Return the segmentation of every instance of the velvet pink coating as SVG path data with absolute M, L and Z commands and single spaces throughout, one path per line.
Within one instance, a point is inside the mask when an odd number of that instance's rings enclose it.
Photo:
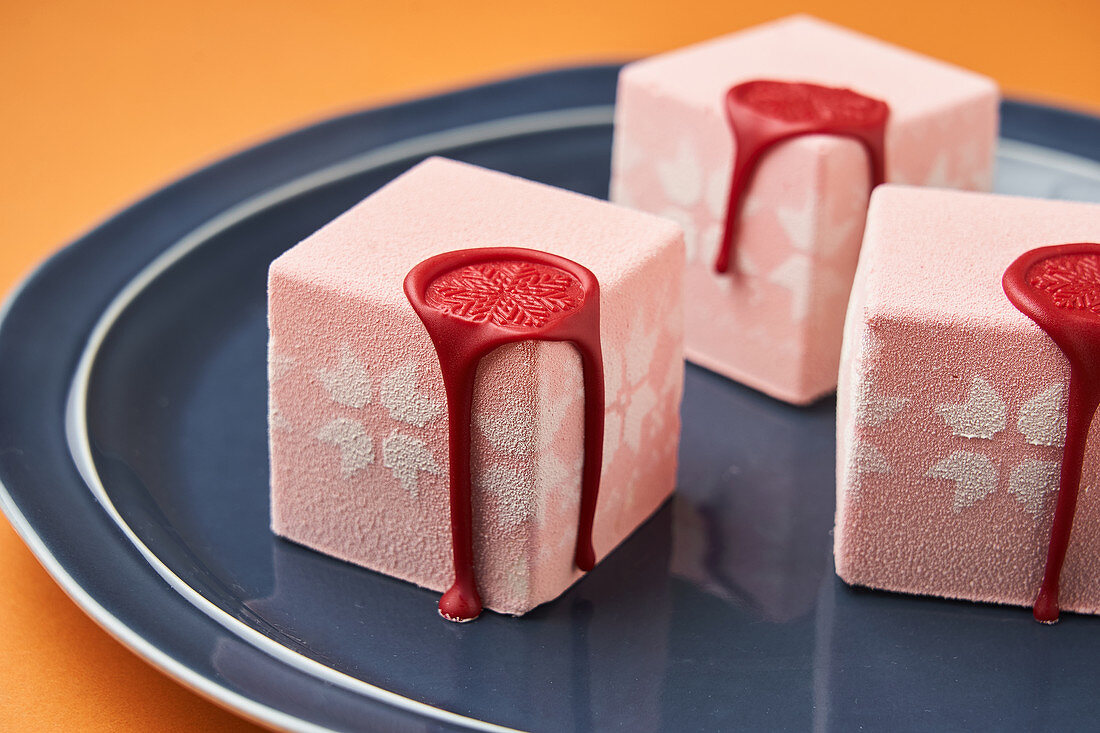
M 604 461 L 593 535 L 598 559 L 604 557 L 664 502 L 674 489 L 682 379 L 682 234 L 672 222 L 594 199 L 437 157 L 419 164 L 274 261 L 269 272 L 269 349 L 272 528 L 277 534 L 318 550 L 440 592 L 452 582 L 446 405 L 439 363 L 427 333 L 401 290 L 406 273 L 418 262 L 445 251 L 485 246 L 518 246 L 559 254 L 590 268 L 600 282 L 606 402 Z M 582 575 L 572 563 L 578 518 L 583 444 L 583 390 L 580 357 L 571 343 L 524 342 L 499 348 L 480 363 L 474 397 L 473 474 L 476 573 L 485 608 L 519 615 L 559 595 Z
M 722 234 L 735 145 L 724 112 L 725 93 L 732 85 L 755 79 L 808 82 L 851 89 L 887 102 L 891 110 L 885 138 L 887 181 L 987 191 L 991 185 L 998 120 L 998 89 L 987 78 L 806 16 L 795 16 L 630 64 L 621 73 L 617 98 L 611 200 L 672 218 L 686 230 L 686 355 L 689 360 L 785 401 L 804 405 L 835 389 L 844 315 L 858 257 L 870 184 L 866 151 L 854 140 L 822 135 L 798 137 L 773 147 L 762 159 L 742 198 L 740 227 L 730 274 L 718 275 L 712 268 Z
M 1008 301 L 1001 284 L 1003 272 L 1020 254 L 1043 245 L 1100 241 L 1100 206 L 883 185 L 872 196 L 866 232 L 846 324 L 838 400 L 837 504 L 835 554 L 837 574 L 848 583 L 895 591 L 1027 606 L 1032 605 L 1042 577 L 1065 439 L 1069 363 L 1050 337 Z M 1100 437 L 1094 424 L 1089 441 L 1076 516 L 1062 579 L 1062 609 L 1096 614 L 1100 607 Z

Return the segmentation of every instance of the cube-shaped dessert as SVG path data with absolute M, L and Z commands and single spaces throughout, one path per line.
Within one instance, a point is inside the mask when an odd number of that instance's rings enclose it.
M 988 191 L 991 184 L 998 123 L 998 89 L 987 78 L 806 16 L 796 16 L 633 63 L 622 70 L 617 97 L 611 188 L 611 200 L 674 219 L 684 227 L 686 247 L 686 355 L 689 360 L 783 400 L 803 405 L 835 389 L 844 314 L 856 265 L 870 187 L 881 181 Z
M 457 562 L 452 553 L 448 401 L 439 353 L 403 288 L 407 275 L 428 259 L 445 252 L 492 247 L 522 248 L 568 259 L 598 280 L 603 373 L 603 456 L 592 537 L 597 558 L 606 555 L 662 504 L 674 488 L 682 379 L 682 234 L 673 222 L 577 194 L 444 159 L 430 159 L 413 168 L 274 261 L 269 274 L 270 423 L 272 526 L 277 534 L 317 550 L 441 592 L 454 582 Z M 477 587 L 486 608 L 518 615 L 558 595 L 582 575 L 575 562 L 585 447 L 586 376 L 578 346 L 568 341 L 521 340 L 491 350 L 477 363 L 469 428 L 473 558 Z M 505 321 L 533 321 L 559 308 L 577 283 L 561 272 L 510 270 L 508 264 L 494 271 L 474 272 L 458 291 L 447 281 L 427 294 L 454 299 L 457 308 L 481 308 L 462 299 L 504 294 Z
M 1045 569 L 1049 577 L 1055 506 L 1064 509 L 1059 489 L 1067 434 L 1067 402 L 1071 396 L 1071 361 L 1039 322 L 1026 315 L 1009 296 L 1009 266 L 1027 253 L 1053 245 L 1100 242 L 1100 206 L 885 185 L 874 192 L 846 325 L 838 398 L 837 504 L 835 554 L 837 574 L 848 583 L 888 590 L 1019 605 L 1036 604 Z M 1060 604 L 1065 609 L 1096 614 L 1100 606 L 1100 443 L 1087 441 L 1072 534 L 1060 571 Z M 1049 274 L 1030 272 L 1025 287 L 1044 287 L 1064 300 L 1064 307 L 1096 312 L 1100 298 L 1100 245 L 1082 263 L 1066 268 L 1056 259 Z

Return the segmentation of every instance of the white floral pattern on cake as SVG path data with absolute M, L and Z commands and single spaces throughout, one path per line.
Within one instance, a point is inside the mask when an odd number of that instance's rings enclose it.
M 961 437 L 989 439 L 1006 428 L 1006 405 L 989 382 L 979 375 L 973 378 L 967 402 L 959 404 L 945 404 L 938 407 L 937 412 L 951 429 L 953 434 Z
M 1065 386 L 1061 383 L 1056 383 L 1038 394 L 1023 405 L 1020 409 L 1016 426 L 1030 444 L 1060 447 L 1064 445 L 1067 418 Z
M 334 402 L 353 408 L 360 408 L 371 402 L 372 383 L 365 365 L 355 356 L 350 347 L 345 345 L 341 349 L 340 361 L 337 367 L 319 369 L 317 374 L 324 388 Z
M 644 162 L 646 158 L 643 147 L 624 136 L 620 135 L 615 139 L 615 148 L 616 162 L 621 170 L 628 171 L 634 168 Z
M 531 570 L 528 564 L 528 559 L 522 556 L 518 556 L 511 559 L 509 563 L 504 569 L 504 574 L 506 582 L 511 593 L 516 597 L 526 598 L 530 589 L 530 579 Z
M 477 427 L 495 448 L 508 455 L 522 458 L 530 456 L 534 449 L 536 426 L 536 418 L 533 402 L 529 395 L 509 389 L 501 394 L 503 411 L 490 415 L 479 413 L 474 417 Z
M 764 201 L 760 196 L 749 193 L 742 199 L 740 213 L 742 217 L 748 217 L 760 213 L 766 209 L 766 205 Z M 720 216 L 720 222 L 724 222 L 725 213 L 724 208 Z
M 269 381 L 274 382 L 280 380 L 292 371 L 297 365 L 296 359 L 289 355 L 277 352 L 273 348 L 269 354 L 268 365 L 268 369 Z
M 728 201 L 731 178 L 731 172 L 719 167 L 710 174 L 706 185 L 705 200 L 710 214 L 719 221 L 724 221 Z M 760 204 L 759 199 L 754 197 L 751 201 L 747 200 L 743 202 L 743 214 L 750 214 L 759 209 Z M 750 205 L 756 205 L 756 210 L 750 210 Z
M 655 294 L 650 306 L 631 315 L 623 348 L 604 348 L 605 404 L 604 437 L 604 468 L 623 465 L 638 453 L 646 439 L 666 429 L 666 419 L 678 403 L 678 389 L 684 364 L 670 360 L 659 370 L 654 371 L 654 361 L 659 343 L 673 341 L 681 326 L 682 311 L 673 298 L 680 284 L 667 280 L 663 289 Z
M 870 380 L 865 380 L 858 385 L 855 397 L 855 419 L 861 424 L 871 427 L 875 427 L 894 419 L 909 403 L 909 397 L 899 397 L 883 394 L 878 394 Z
M 444 414 L 445 406 L 443 402 L 435 399 L 425 390 L 420 389 L 421 369 L 415 362 L 411 362 L 383 378 L 380 388 L 380 401 L 392 419 L 419 427 L 423 427 Z
M 495 509 L 508 525 L 519 525 L 530 521 L 536 516 L 537 500 L 534 484 L 530 477 L 510 466 L 497 465 L 489 468 L 481 478 L 480 487 L 493 496 Z
M 655 355 L 660 333 L 652 322 L 638 314 L 633 318 L 624 356 L 625 375 L 627 383 L 632 388 L 637 386 L 649 373 L 652 362 Z
M 1046 507 L 1049 499 L 1056 493 L 1059 485 L 1059 464 L 1052 461 L 1034 460 L 1027 460 L 1018 465 L 1012 472 L 1009 478 L 1009 491 L 1019 500 L 1026 510 L 1035 515 L 1039 515 Z
M 980 376 L 974 376 L 966 403 L 940 405 L 934 410 L 954 436 L 970 441 L 983 441 L 992 450 L 991 454 L 973 450 L 957 450 L 936 461 L 925 475 L 930 478 L 951 480 L 956 483 L 953 507 L 956 512 L 979 502 L 994 493 L 1002 481 L 1003 472 L 993 457 L 1001 449 L 1006 422 L 1008 407 L 993 385 Z M 1063 445 L 1066 425 L 1065 385 L 1056 383 L 1020 404 L 1016 426 L 1026 444 L 1058 448 Z M 1056 494 L 1059 481 L 1060 461 L 1023 458 L 1007 475 L 1007 490 L 1027 512 L 1037 516 L 1050 509 L 1050 500 Z M 908 398 L 875 397 L 866 375 L 854 394 L 855 421 L 863 427 L 872 428 L 887 422 L 907 405 Z M 854 469 L 862 449 L 858 444 L 849 450 L 847 483 L 852 494 L 858 493 L 859 472 Z
M 811 199 L 798 207 L 784 206 L 777 206 L 775 210 L 778 221 L 791 247 L 800 252 L 809 252 L 813 241 L 818 214 L 814 203 Z
M 976 503 L 990 494 L 997 488 L 997 471 L 992 461 L 983 454 L 967 451 L 956 451 L 935 464 L 927 474 L 930 478 L 946 479 L 955 483 L 953 509 L 957 512 Z
M 293 432 L 293 427 L 289 420 L 283 414 L 274 400 L 270 398 L 269 409 L 269 430 L 277 430 L 285 432 Z
M 382 453 L 383 465 L 388 468 L 406 491 L 414 498 L 418 497 L 420 474 L 425 473 L 437 475 L 441 473 L 439 466 L 427 445 L 424 441 L 394 430 L 382 441 Z
M 704 191 L 703 172 L 699 157 L 692 142 L 684 137 L 679 142 L 674 159 L 656 162 L 656 169 L 663 191 L 668 200 L 682 207 L 694 206 L 701 198 Z
M 605 417 L 604 430 L 604 446 L 605 464 L 610 462 L 618 452 L 622 440 L 623 430 L 623 415 L 617 410 L 607 412 Z
M 940 151 L 935 157 L 931 168 L 923 182 L 923 186 L 934 188 L 954 188 L 953 182 L 947 173 L 948 167 L 948 161 L 945 151 Z
M 840 254 L 845 246 L 854 240 L 859 241 L 862 237 L 862 229 L 865 222 L 866 211 L 862 208 L 849 210 L 841 219 L 834 221 L 827 231 L 823 234 L 821 247 L 822 253 L 825 257 L 834 257 Z
M 679 224 L 683 232 L 685 247 L 685 260 L 689 262 L 694 261 L 701 255 L 699 251 L 700 247 L 699 234 L 696 226 L 695 217 L 681 208 L 673 207 L 661 211 L 659 215 L 672 220 Z
M 349 418 L 339 417 L 326 424 L 318 433 L 317 438 L 323 443 L 335 446 L 340 450 L 340 472 L 345 479 L 374 463 L 373 443 L 362 424 Z
M 653 413 L 653 409 L 657 404 L 657 397 L 653 390 L 647 383 L 643 383 L 633 394 L 622 421 L 623 441 L 631 450 L 636 452 L 641 446 L 644 425 L 648 417 Z
M 768 281 L 786 289 L 790 292 L 791 307 L 791 320 L 796 323 L 804 321 L 809 311 L 810 293 L 811 280 L 814 274 L 810 259 L 806 255 L 796 254 L 790 257 L 769 274 Z
M 861 487 L 863 474 L 888 474 L 891 470 L 888 460 L 883 452 L 875 446 L 861 442 L 854 444 L 848 454 L 848 460 L 845 469 L 848 476 L 848 492 L 852 495 L 858 494 Z

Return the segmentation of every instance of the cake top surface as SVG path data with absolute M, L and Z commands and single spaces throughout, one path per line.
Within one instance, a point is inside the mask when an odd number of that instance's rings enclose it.
M 1002 288 L 1002 278 L 1009 265 L 1024 252 L 1044 246 L 1082 242 L 1100 242 L 1100 204 L 1055 201 L 991 194 L 968 193 L 888 184 L 877 188 L 872 195 L 858 277 L 866 291 L 865 305 L 870 315 L 958 322 L 970 326 L 1032 330 L 1034 323 L 1011 304 Z
M 632 63 L 622 73 L 630 82 L 649 86 L 662 93 L 718 112 L 727 90 L 735 84 L 757 79 L 814 83 L 827 86 L 844 87 L 887 102 L 895 119 L 916 116 L 984 94 L 996 93 L 996 84 L 984 76 L 806 15 L 795 15 Z
M 279 257 L 272 265 L 272 273 L 288 274 L 385 305 L 409 307 L 402 285 L 406 274 L 423 259 L 448 251 L 481 247 L 520 247 L 545 251 L 576 261 L 593 271 L 604 290 L 613 290 L 617 282 L 682 237 L 678 226 L 670 221 L 571 192 L 443 158 L 430 158 L 406 172 Z

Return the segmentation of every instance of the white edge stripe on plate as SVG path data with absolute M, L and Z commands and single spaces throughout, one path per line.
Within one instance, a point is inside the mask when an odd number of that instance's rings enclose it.
M 100 504 L 157 573 L 190 602 L 228 630 L 277 659 L 316 678 L 385 703 L 436 720 L 480 730 L 507 733 L 515 729 L 490 724 L 408 698 L 347 675 L 293 651 L 226 613 L 180 579 L 139 539 L 114 506 L 94 466 L 85 420 L 88 381 L 97 353 L 108 332 L 130 303 L 148 286 L 183 257 L 219 233 L 241 221 L 310 190 L 390 164 L 475 143 L 556 130 L 609 125 L 612 121 L 613 107 L 602 105 L 512 117 L 417 137 L 382 147 L 305 175 L 239 203 L 188 233 L 147 265 L 114 298 L 91 331 L 73 378 L 66 411 L 66 435 L 76 467 Z M 77 585 L 74 599 L 105 625 L 109 617 L 120 639 L 174 676 L 164 653 L 146 654 L 152 647 L 142 639 L 140 646 L 131 638 L 137 636 L 100 607 L 83 604 L 76 594 L 95 604 Z M 264 706 L 275 723 L 289 728 L 299 720 Z M 225 703 L 240 706 L 239 695 Z M 217 685 L 209 693 L 220 699 Z M 250 711 L 260 704 L 250 701 Z
M 1081 177 L 1094 179 L 1100 183 L 1100 162 L 1069 153 L 1048 148 L 1028 142 L 1002 138 L 998 140 L 997 155 L 1003 157 L 1041 166 L 1055 168 Z
M 188 688 L 202 696 L 256 721 L 290 730 L 311 733 L 329 733 L 330 729 L 318 726 L 264 705 L 215 683 L 170 656 L 132 630 L 102 606 L 71 577 L 40 540 L 6 491 L 0 491 L 0 508 L 12 524 L 18 535 L 28 546 L 46 570 L 74 602 L 79 606 L 104 630 L 138 655 Z
M 95 600 L 64 568 L 41 539 L 18 507 L 7 488 L 0 481 L 0 510 L 46 571 L 77 606 L 110 635 L 146 661 L 196 693 L 258 722 L 304 733 L 329 733 L 327 729 L 267 706 L 216 683 L 170 656 L 135 632 Z M 27 275 L 0 305 L 0 328 L 19 296 L 31 281 L 37 269 Z

